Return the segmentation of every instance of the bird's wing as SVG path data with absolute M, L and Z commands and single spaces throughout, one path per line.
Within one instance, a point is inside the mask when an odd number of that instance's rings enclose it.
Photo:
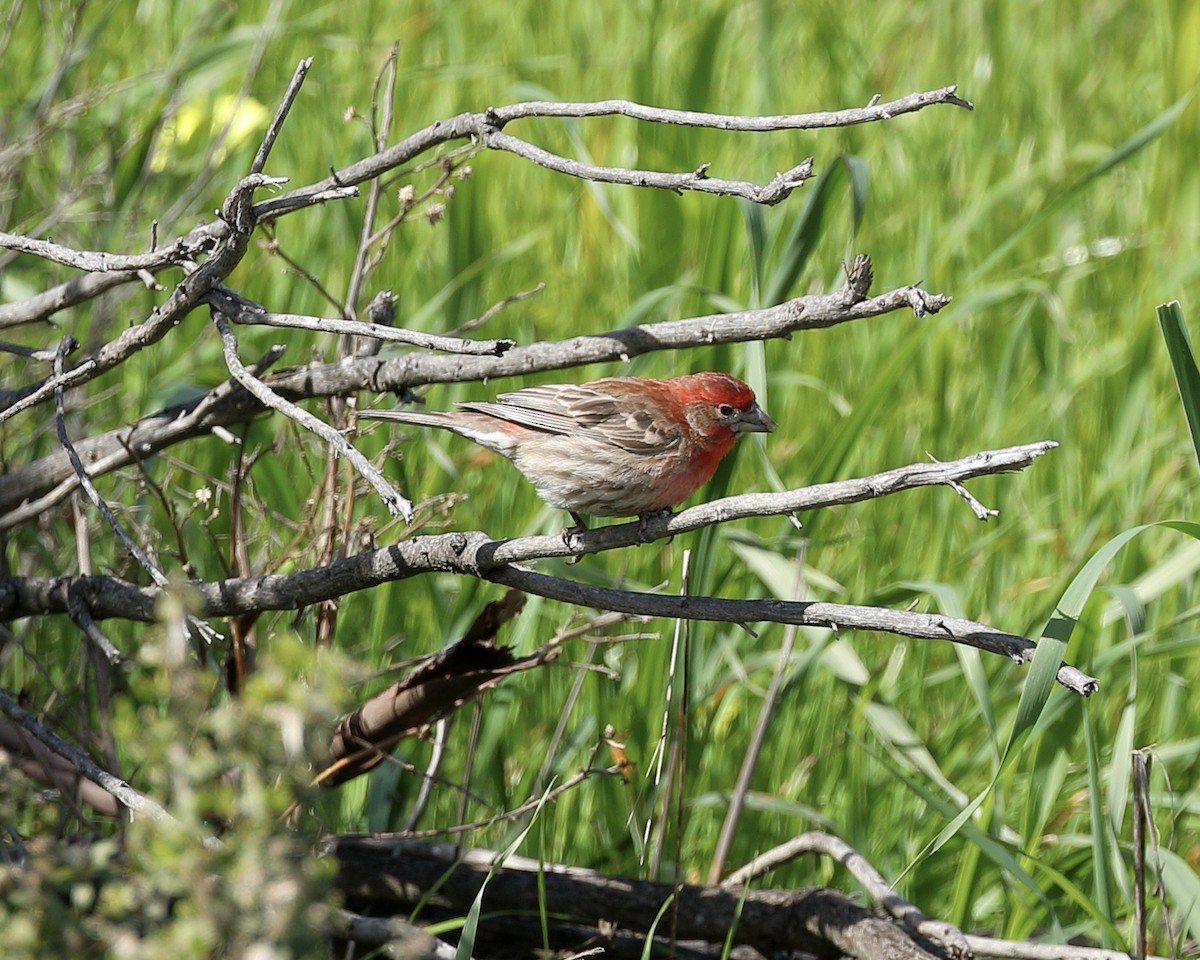
M 534 387 L 499 395 L 497 402 L 466 403 L 463 408 L 504 419 L 523 426 L 556 434 L 570 435 L 586 430 L 616 447 L 634 453 L 652 455 L 673 449 L 682 441 L 683 431 L 679 425 L 653 416 L 643 400 L 622 392 L 593 388 L 587 384 Z

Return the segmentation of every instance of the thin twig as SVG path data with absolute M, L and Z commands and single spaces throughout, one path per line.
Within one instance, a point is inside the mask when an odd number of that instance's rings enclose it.
M 64 391 L 60 385 L 55 394 L 56 410 L 55 423 L 58 440 L 65 451 L 75 471 L 81 487 L 127 550 L 160 588 L 165 588 L 169 582 L 168 578 L 150 559 L 124 528 L 92 482 L 85 467 L 67 433 L 65 419 Z M 55 376 L 61 376 L 65 357 L 77 347 L 77 341 L 69 335 L 63 338 L 56 354 L 54 365 Z
M 77 593 L 72 596 L 73 608 L 69 614 L 71 618 L 92 644 L 94 648 L 102 654 L 111 665 L 118 665 L 124 662 L 125 657 L 113 644 L 96 623 L 82 598 Z
M 494 303 L 476 318 L 467 321 L 447 333 L 451 335 L 467 332 L 485 325 L 502 310 L 513 303 L 528 299 L 539 294 L 544 291 L 546 286 L 545 282 L 539 282 L 535 287 L 509 295 Z
M 655 801 L 643 827 L 643 850 L 642 861 L 651 877 L 660 875 L 661 858 L 668 831 L 668 805 L 673 792 L 682 796 L 684 789 L 681 778 L 684 767 L 680 753 L 683 747 L 679 736 L 678 721 L 674 740 L 669 736 L 676 682 L 683 686 L 687 668 L 685 620 L 676 619 L 673 626 L 670 652 L 667 669 L 663 708 L 659 733 L 649 761 L 654 767 L 653 774 L 647 777 L 653 787 Z M 687 595 L 690 578 L 690 550 L 684 549 L 681 565 L 680 595 Z M 683 823 L 679 822 L 675 825 L 677 838 L 683 834 Z M 686 699 L 686 690 L 681 692 L 681 699 Z M 676 864 L 678 878 L 679 861 L 677 857 Z M 662 776 L 666 764 L 666 779 Z M 636 812 L 631 808 L 630 817 Z
M 101 787 L 127 807 L 131 812 L 147 815 L 154 819 L 171 818 L 165 808 L 136 790 L 124 781 L 101 768 L 82 750 L 66 741 L 21 707 L 17 700 L 6 691 L 0 688 L 0 710 L 48 749 L 71 762 L 81 774 Z
M 243 325 L 259 325 L 311 330 L 324 333 L 367 337 L 385 341 L 402 343 L 457 354 L 500 356 L 516 344 L 510 339 L 474 340 L 430 334 L 363 321 L 288 314 L 272 313 L 240 297 L 234 297 L 227 291 L 214 291 L 207 296 L 208 303 L 234 322 Z
M 793 168 L 780 173 L 764 184 L 709 177 L 707 163 L 690 172 L 672 173 L 588 164 L 558 155 L 506 133 L 495 130 L 484 132 L 481 139 L 486 147 L 512 153 L 554 172 L 595 182 L 656 188 L 678 192 L 688 191 L 737 197 L 770 207 L 781 202 L 813 175 L 813 161 L 810 156 Z
M 222 208 L 222 222 L 227 228 L 225 236 L 208 259 L 181 281 L 163 305 L 155 309 L 147 320 L 126 329 L 70 371 L 64 371 L 40 383 L 7 393 L 0 401 L 0 423 L 52 396 L 56 390 L 82 384 L 122 363 L 135 353 L 159 341 L 217 285 L 222 282 L 244 257 L 255 222 L 252 195 L 260 187 L 277 184 L 280 180 L 259 174 L 242 178 L 227 197 Z M 176 241 L 169 262 L 190 261 L 191 255 L 183 241 Z M 126 269 L 143 269 L 131 263 Z M 0 234 L 1 247 L 6 235 Z M 119 258 L 132 262 L 135 258 Z M 158 254 L 139 255 L 153 257 Z
M 964 500 L 978 519 L 984 521 L 999 515 L 999 510 L 986 507 L 958 481 L 952 480 L 946 483 Z M 927 457 L 934 463 L 940 462 L 935 456 L 926 452 Z
M 428 763 L 422 772 L 417 796 L 401 832 L 407 833 L 415 829 L 425 810 L 432 792 L 432 785 L 437 777 L 445 751 L 449 724 L 449 717 L 441 717 L 433 725 L 432 749 Z
M 262 140 L 250 167 L 250 173 L 261 173 L 289 112 L 297 97 L 309 69 L 313 61 L 312 57 L 306 57 L 299 62 Z
M 362 222 L 360 228 L 360 237 L 347 287 L 347 293 L 343 308 L 345 319 L 357 319 L 357 306 L 365 278 L 370 241 L 382 191 L 381 179 L 375 178 L 368 191 Z M 397 69 L 398 44 L 393 43 L 384 64 L 376 78 L 372 96 L 372 109 L 373 145 L 376 152 L 384 149 L 390 132 L 393 114 L 392 110 Z M 378 114 L 378 91 L 380 82 L 385 72 L 387 76 L 386 91 L 383 104 L 383 116 L 380 125 L 376 126 Z M 343 344 L 344 353 L 354 352 L 349 342 Z
M 259 407 L 235 380 L 230 379 L 218 385 L 197 400 L 159 413 L 98 436 L 81 440 L 77 446 L 89 458 L 89 476 L 96 477 L 146 458 L 180 440 L 210 431 L 216 433 L 223 429 L 219 418 L 212 415 L 223 407 L 251 404 L 256 411 Z M 58 458 L 56 454 L 38 461 L 26 468 L 57 484 L 40 497 L 28 499 L 18 508 L 0 517 L 0 531 L 34 518 L 70 495 L 79 485 L 79 480 L 64 452 L 56 469 L 49 476 L 43 469 Z M 250 370 L 253 375 L 260 376 L 282 356 L 285 347 L 276 344 Z M 6 478 L 0 476 L 0 487 Z
M 941 89 L 913 94 L 885 103 L 873 97 L 867 106 L 836 111 L 752 117 L 660 108 L 618 99 L 587 103 L 529 102 L 494 108 L 489 113 L 497 124 L 504 125 L 514 120 L 529 117 L 590 118 L 617 115 L 650 122 L 745 132 L 764 132 L 792 129 L 813 129 L 848 126 L 889 119 L 937 104 L 948 104 L 972 110 L 973 104 L 956 96 L 957 85 L 951 85 Z
M 277 27 L 287 0 L 272 0 L 255 32 L 254 43 L 246 60 L 241 84 L 233 99 L 233 105 L 228 118 L 209 140 L 200 168 L 160 218 L 163 223 L 173 224 L 187 211 L 191 210 L 196 202 L 208 188 L 215 172 L 219 153 L 231 134 L 239 113 L 251 95 L 253 87 L 267 53 L 271 50 Z M 288 104 L 298 91 L 299 83 L 295 73 L 282 104 Z M 281 106 L 270 126 L 276 133 L 288 110 Z M 269 152 L 269 145 L 265 139 L 258 152 L 265 160 L 264 145 Z M 261 167 L 250 169 L 251 175 L 261 174 Z M 270 144 L 275 141 L 268 130 Z
M 55 391 L 56 411 L 55 421 L 57 436 L 71 463 L 81 487 L 127 550 L 142 567 L 160 589 L 165 589 L 169 583 L 168 579 L 124 528 L 95 486 L 67 433 L 65 419 L 64 391 L 61 386 Z M 55 358 L 54 368 L 56 378 L 61 376 L 65 358 L 78 344 L 69 334 L 61 342 Z M 210 643 L 220 639 L 220 635 L 207 624 L 188 613 L 185 622 L 185 631 L 190 624 Z M 75 615 L 79 613 L 79 605 L 84 602 L 78 597 L 73 597 Z
M 321 438 L 354 465 L 355 469 L 376 489 L 391 515 L 401 515 L 407 523 L 413 520 L 413 505 L 395 490 L 378 469 L 337 431 L 316 417 L 272 391 L 264 383 L 249 372 L 239 358 L 237 341 L 225 317 L 214 309 L 212 316 L 222 339 L 226 364 L 232 376 L 263 405 L 279 412 Z
M 0 341 L 0 352 L 6 353 L 41 362 L 53 362 L 55 355 L 55 351 L 29 347 L 5 341 Z

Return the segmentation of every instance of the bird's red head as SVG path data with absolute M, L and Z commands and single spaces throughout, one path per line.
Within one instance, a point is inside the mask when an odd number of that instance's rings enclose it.
M 703 372 L 679 377 L 672 381 L 676 387 L 677 395 L 687 409 L 687 420 L 694 434 L 716 441 L 726 450 L 739 432 L 772 432 L 776 423 L 757 405 L 754 391 L 739 379 L 721 372 Z

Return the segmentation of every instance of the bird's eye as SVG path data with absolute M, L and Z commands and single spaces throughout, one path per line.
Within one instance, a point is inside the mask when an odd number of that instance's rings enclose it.
M 728 404 L 722 404 L 718 406 L 718 411 L 721 417 L 726 418 L 730 418 L 735 415 L 735 408 Z

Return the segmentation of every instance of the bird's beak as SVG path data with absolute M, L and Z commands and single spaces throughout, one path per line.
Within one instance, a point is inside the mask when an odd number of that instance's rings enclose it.
M 755 403 L 742 416 L 736 425 L 736 431 L 741 432 L 762 432 L 767 433 L 772 432 L 777 428 L 774 420 Z

